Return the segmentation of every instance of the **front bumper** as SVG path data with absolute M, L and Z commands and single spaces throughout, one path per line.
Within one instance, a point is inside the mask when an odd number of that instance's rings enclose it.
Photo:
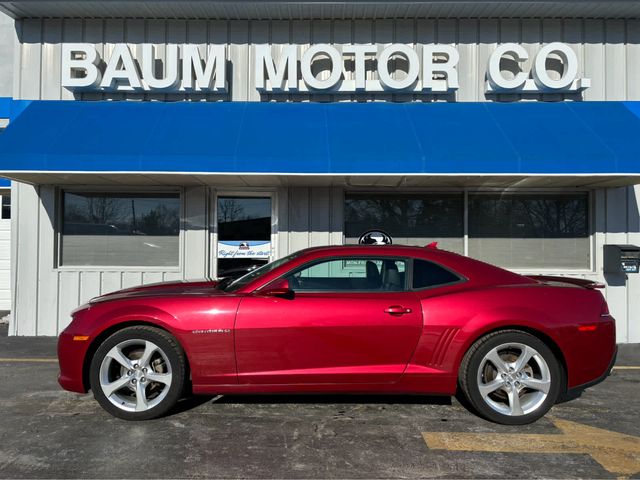
M 58 341 L 58 356 L 60 371 L 58 378 L 58 382 L 64 390 L 80 393 L 86 393 L 87 389 L 85 385 L 83 376 L 84 372 L 84 360 L 86 352 L 89 346 L 89 341 L 73 341 L 74 334 L 64 332 L 60 334 Z

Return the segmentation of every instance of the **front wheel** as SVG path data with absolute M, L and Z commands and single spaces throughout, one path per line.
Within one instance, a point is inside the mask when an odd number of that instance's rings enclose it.
M 90 368 L 90 384 L 95 398 L 105 410 L 117 417 L 128 420 L 144 420 L 158 417 L 168 412 L 178 401 L 184 388 L 186 370 L 184 352 L 173 336 L 163 330 L 145 326 L 136 326 L 123 329 L 108 337 L 98 348 L 92 360 Z
M 462 392 L 473 409 L 484 418 L 501 424 L 518 425 L 531 423 L 542 417 L 555 404 L 563 382 L 561 366 L 553 353 L 546 344 L 533 335 L 518 330 L 505 330 L 492 333 L 478 340 L 467 352 L 460 367 L 459 381 Z

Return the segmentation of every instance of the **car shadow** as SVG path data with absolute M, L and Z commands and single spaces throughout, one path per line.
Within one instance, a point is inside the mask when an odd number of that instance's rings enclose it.
M 232 395 L 220 395 L 216 396 L 194 395 L 181 399 L 166 416 L 171 416 L 191 410 L 207 403 L 234 405 L 277 404 L 298 404 L 303 405 L 314 404 L 325 405 L 358 404 L 391 405 L 403 404 L 408 405 L 439 405 L 450 406 L 453 399 L 449 396 L 402 395 L 340 394 L 248 394 L 244 395 L 234 394 Z
M 214 403 L 233 404 L 412 404 L 419 405 L 423 404 L 434 405 L 451 405 L 451 397 L 447 396 L 398 395 L 345 394 L 319 394 L 257 395 L 226 395 L 214 398 Z
M 168 417 L 189 411 L 202 405 L 212 400 L 213 396 L 191 396 L 180 399 L 176 404 L 164 417 Z

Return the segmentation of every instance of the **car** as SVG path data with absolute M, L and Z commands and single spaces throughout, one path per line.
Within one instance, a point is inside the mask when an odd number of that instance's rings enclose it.
M 526 424 L 541 418 L 556 402 L 574 397 L 584 389 L 603 380 L 610 372 L 616 356 L 615 322 L 596 283 L 583 279 L 525 276 L 430 245 L 426 247 L 387 245 L 328 246 L 305 249 L 264 265 L 220 288 L 214 281 L 164 283 L 131 288 L 100 296 L 72 312 L 72 321 L 59 337 L 60 386 L 72 392 L 87 393 L 90 389 L 101 406 L 114 416 L 129 420 L 150 419 L 167 414 L 182 397 L 192 394 L 321 393 L 458 395 L 467 407 L 489 421 L 513 425 Z

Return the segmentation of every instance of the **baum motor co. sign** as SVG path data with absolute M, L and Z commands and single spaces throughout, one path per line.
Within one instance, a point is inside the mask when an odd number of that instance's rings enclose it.
M 255 88 L 264 93 L 294 93 L 298 92 L 344 94 L 384 92 L 394 93 L 443 94 L 452 93 L 460 87 L 457 69 L 460 57 L 456 47 L 445 44 L 416 45 L 396 44 L 382 46 L 371 44 L 351 44 L 339 45 L 319 44 L 303 49 L 296 45 L 281 45 L 275 57 L 271 45 L 253 45 L 253 61 L 252 77 Z M 156 70 L 157 58 L 154 44 L 142 44 L 136 51 L 141 55 L 137 59 L 128 44 L 114 44 L 107 58 L 102 58 L 93 44 L 81 43 L 64 43 L 62 47 L 62 86 L 71 90 L 92 91 L 134 91 L 227 93 L 227 50 L 225 45 L 214 45 L 204 48 L 191 44 L 167 44 L 161 74 Z M 531 71 L 524 71 L 519 67 L 529 59 L 529 54 L 521 45 L 512 43 L 498 45 L 489 58 L 485 76 L 487 93 L 560 93 L 577 92 L 590 86 L 590 79 L 578 77 L 578 59 L 574 51 L 566 44 L 555 42 L 543 46 L 533 58 Z M 553 73 L 547 68 L 549 59 L 561 62 L 562 71 Z M 510 60 L 516 68 L 508 73 L 501 66 L 502 60 Z M 348 59 L 353 67 L 351 78 L 345 78 L 345 64 Z

